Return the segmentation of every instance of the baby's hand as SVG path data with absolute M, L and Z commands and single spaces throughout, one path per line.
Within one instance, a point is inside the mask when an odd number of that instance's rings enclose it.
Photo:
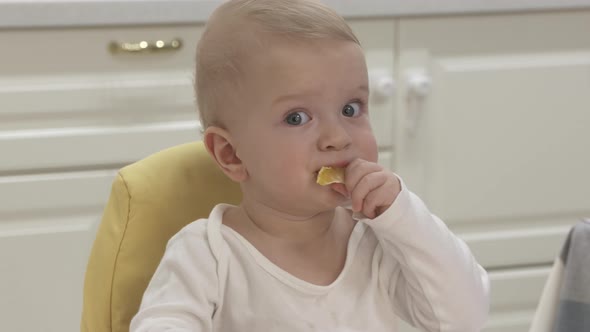
M 354 212 L 361 212 L 367 217 L 372 219 L 378 216 L 393 204 L 394 201 L 401 190 L 401 186 L 399 180 L 393 172 L 385 169 L 379 164 L 360 159 L 356 159 L 347 166 L 345 172 L 345 185 L 350 195 L 352 202 L 352 208 Z

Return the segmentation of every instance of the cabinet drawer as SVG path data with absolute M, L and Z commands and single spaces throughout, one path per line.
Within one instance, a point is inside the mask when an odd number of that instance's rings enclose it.
M 503 229 L 492 229 L 473 234 L 458 234 L 468 245 L 481 265 L 487 268 L 501 268 L 516 267 L 520 265 L 532 265 L 551 264 L 558 255 L 569 231 L 578 218 L 573 218 L 551 218 L 552 225 L 528 225 L 516 227 L 507 227 Z
M 196 114 L 194 105 L 193 74 L 185 70 L 155 71 L 137 73 L 78 73 L 74 75 L 32 75 L 25 77 L 0 77 L 0 116 L 6 119 L 0 123 L 1 130 L 35 127 L 55 126 L 61 124 L 84 124 L 99 120 L 103 123 L 122 121 L 131 124 L 157 118 L 174 119 L 179 118 L 179 113 Z
M 28 221 L 55 217 L 58 220 L 69 215 L 100 215 L 109 195 L 112 182 L 116 174 L 117 170 L 103 170 L 97 171 L 58 173 L 31 175 L 5 176 L 0 178 L 0 228 L 5 230 L 8 225 L 19 227 Z
M 0 132 L 0 150 L 3 156 L 3 160 L 0 164 L 0 171 L 21 170 L 38 170 L 87 167 L 93 168 L 116 167 L 131 163 L 158 151 L 178 144 L 198 140 L 199 134 L 196 121 L 190 122 L 177 122 L 139 125 L 126 127 L 122 126 L 46 129 L 6 132 Z
M 193 61 L 195 47 L 202 30 L 201 26 L 189 25 L 163 25 L 161 26 L 83 28 L 68 29 L 18 29 L 0 30 L 0 44 L 8 47 L 3 47 L 2 54 L 3 61 L 0 65 L 0 73 L 5 77 L 11 76 L 15 77 L 52 74 L 65 75 L 88 72 L 101 73 L 107 72 L 114 73 L 136 72 L 185 69 L 190 68 Z M 127 53 L 110 53 L 109 46 L 111 42 L 122 42 L 137 43 L 143 41 L 154 43 L 160 40 L 167 43 L 178 38 L 182 43 L 182 48 L 171 51 L 166 51 Z
M 0 150 L 4 159 L 0 163 L 0 171 L 92 167 L 113 167 L 131 163 L 161 149 L 200 138 L 191 80 L 183 71 L 169 71 L 138 74 L 96 75 L 83 74 L 68 76 L 39 76 L 16 79 L 0 79 Z
M 545 283 L 551 270 L 551 265 L 546 266 L 500 270 L 489 271 L 489 276 L 491 283 L 491 311 L 496 315 L 502 313 L 508 313 L 518 311 L 526 311 L 535 310 L 537 306 Z
M 0 172 L 101 168 L 117 167 L 135 161 L 166 147 L 200 139 L 192 84 L 194 52 L 195 46 L 202 29 L 194 25 L 175 25 L 173 26 L 82 28 L 70 29 L 0 30 L 0 45 L 18 45 L 18 47 L 3 47 L 3 61 L 0 65 L 0 150 L 2 157 Z M 110 42 L 170 41 L 175 39 L 182 40 L 182 47 L 176 50 L 139 53 L 110 52 Z
M 544 267 L 524 268 L 518 269 L 493 271 L 489 273 L 491 284 L 491 312 L 489 320 L 483 332 L 523 332 L 528 331 L 538 304 L 538 303 L 552 266 L 546 266 Z

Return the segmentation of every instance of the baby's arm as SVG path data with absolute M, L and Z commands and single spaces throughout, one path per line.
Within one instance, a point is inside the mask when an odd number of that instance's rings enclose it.
M 380 278 L 384 282 L 397 313 L 408 322 L 427 331 L 475 332 L 481 329 L 487 318 L 489 303 L 489 287 L 487 273 L 475 260 L 466 244 L 451 233 L 443 222 L 437 217 L 431 214 L 421 200 L 402 186 L 402 190 L 391 207 L 377 218 L 365 221 L 374 231 L 380 242 L 383 252 L 380 267 Z
M 396 313 L 408 322 L 427 331 L 454 332 L 472 332 L 479 331 L 487 318 L 489 303 L 489 284 L 486 272 L 475 260 L 466 244 L 449 231 L 445 224 L 437 217 L 431 214 L 423 202 L 415 195 L 406 189 L 402 181 L 389 171 L 376 164 L 361 160 L 356 160 L 347 167 L 345 183 L 352 200 L 354 211 L 362 213 L 369 218 L 362 220 L 373 229 L 381 245 L 380 278 L 393 303 Z
M 200 332 L 212 331 L 212 317 L 216 304 L 218 288 L 218 282 L 216 270 L 217 263 L 207 244 L 207 240 L 183 230 L 169 241 L 166 251 L 144 294 L 139 311 L 130 323 L 130 332 L 161 332 L 165 331 Z

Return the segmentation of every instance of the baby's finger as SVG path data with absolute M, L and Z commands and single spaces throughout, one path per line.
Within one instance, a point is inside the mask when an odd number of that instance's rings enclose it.
M 343 183 L 332 183 L 334 184 L 330 184 L 330 188 L 335 191 L 348 198 L 349 197 L 349 193 L 346 187 Z
M 374 218 L 382 212 L 380 208 L 384 206 L 388 206 L 391 204 L 390 199 L 392 195 L 390 188 L 387 183 L 383 183 L 381 186 L 368 193 L 363 202 L 362 213 L 369 218 Z
M 347 189 L 351 192 L 355 189 L 361 179 L 369 173 L 378 172 L 384 169 L 379 164 L 368 162 L 360 159 L 356 159 L 348 166 L 346 170 L 345 183 Z
M 359 180 L 357 184 L 351 192 L 352 207 L 355 212 L 363 210 L 363 202 L 366 198 L 369 193 L 375 189 L 379 187 L 385 183 L 387 179 L 387 175 L 383 172 L 374 172 L 368 174 L 364 176 Z
M 368 193 L 363 202 L 362 212 L 369 218 L 375 218 L 392 205 L 399 192 L 399 181 L 396 177 L 386 173 L 387 178 L 381 186 Z

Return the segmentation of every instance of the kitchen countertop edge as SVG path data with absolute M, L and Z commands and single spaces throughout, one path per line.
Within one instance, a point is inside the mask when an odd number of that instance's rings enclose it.
M 218 0 L 59 0 L 52 1 L 42 0 L 0 0 L 0 28 L 66 27 L 79 26 L 147 25 L 152 24 L 195 24 L 204 23 L 211 13 L 222 1 Z M 590 9 L 590 0 L 496 0 L 492 1 L 478 0 L 446 0 L 442 3 L 438 0 L 366 0 L 362 2 L 355 0 L 323 0 L 328 5 L 347 18 L 426 16 L 440 15 L 535 11 Z

